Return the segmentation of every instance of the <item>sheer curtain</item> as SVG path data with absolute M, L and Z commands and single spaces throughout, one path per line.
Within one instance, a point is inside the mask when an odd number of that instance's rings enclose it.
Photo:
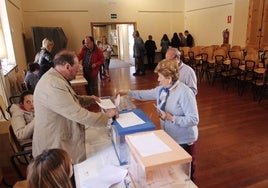
M 2 25 L 0 21 L 0 59 L 8 58 L 7 57 L 7 53 L 6 48 L 5 41 L 3 33 Z
M 5 89 L 5 84 L 3 72 L 2 67 L 2 59 L 3 59 L 7 58 L 7 54 L 6 49 L 4 37 L 2 27 L 1 21 L 0 23 L 0 94 L 3 98 L 6 104 L 7 105 L 8 105 L 7 100 Z

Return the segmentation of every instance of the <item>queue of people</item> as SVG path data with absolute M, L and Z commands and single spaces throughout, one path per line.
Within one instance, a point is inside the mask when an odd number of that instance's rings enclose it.
M 170 41 L 167 35 L 168 34 L 163 34 L 163 36 L 160 43 L 161 49 L 162 59 L 165 59 L 165 55 L 167 51 L 168 48 L 171 47 L 179 49 L 181 47 L 187 46 L 189 47 L 193 47 L 194 45 L 194 39 L 192 35 L 190 34 L 188 30 L 184 30 L 184 36 L 182 32 L 179 33 L 179 35 L 176 31 Z
M 98 96 L 98 78 L 99 68 L 103 63 L 105 67 L 104 72 L 109 77 L 109 65 L 112 51 L 111 46 L 107 43 L 107 39 L 103 39 L 102 46 L 98 47 L 95 42 L 93 37 L 87 35 L 83 41 L 83 46 L 77 55 L 73 52 L 67 50 L 63 50 L 57 53 L 53 59 L 53 65 L 49 62 L 50 69 L 43 72 L 35 87 L 30 91 L 22 93 L 19 106 L 15 105 L 11 107 L 12 117 L 12 125 L 16 135 L 20 140 L 31 139 L 33 143 L 32 148 L 34 158 L 28 168 L 26 184 L 30 187 L 53 187 L 54 185 L 63 183 L 61 187 L 72 187 L 72 182 L 69 180 L 73 173 L 72 169 L 72 165 L 86 160 L 85 141 L 85 132 L 88 127 L 101 126 L 107 125 L 108 119 L 119 116 L 117 109 L 110 109 L 104 112 L 92 112 L 86 109 L 85 106 L 101 101 Z M 170 48 L 171 43 L 165 33 L 161 41 L 161 52 L 164 56 L 164 60 L 160 61 L 157 65 L 154 71 L 158 76 L 159 86 L 145 90 L 132 90 L 127 93 L 129 97 L 144 101 L 149 100 L 155 100 L 157 104 L 158 114 L 162 129 L 166 131 L 172 138 L 192 156 L 191 171 L 191 179 L 195 182 L 196 142 L 198 138 L 198 127 L 199 117 L 196 99 L 197 91 L 197 80 L 194 71 L 187 65 L 181 61 L 178 46 L 185 44 L 189 44 L 190 39 L 182 40 L 181 32 L 178 35 L 174 33 L 173 47 Z M 154 53 L 157 48 L 150 34 L 148 40 L 144 43 L 138 31 L 134 31 L 133 35 L 134 39 L 134 52 L 136 72 L 132 75 L 145 75 L 145 69 L 142 57 L 147 51 L 148 62 L 155 62 Z M 79 64 L 81 60 L 83 68 L 83 75 L 88 82 L 86 87 L 87 95 L 83 96 L 77 95 L 71 86 L 70 81 L 74 79 L 79 70 Z M 44 68 L 44 61 L 36 70 L 30 67 L 30 71 L 34 74 Z M 57 163 L 56 169 L 51 169 L 50 163 Z M 40 52 L 40 56 L 38 62 L 42 61 L 43 54 L 48 52 Z M 39 173 L 45 173 L 49 175 L 45 177 L 41 177 Z M 49 40 L 50 48 L 50 52 L 54 44 Z M 190 35 L 188 31 L 187 38 Z

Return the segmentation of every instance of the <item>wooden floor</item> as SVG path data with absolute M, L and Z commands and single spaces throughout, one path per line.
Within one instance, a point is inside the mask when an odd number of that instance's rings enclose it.
M 238 96 L 236 87 L 231 86 L 228 91 L 224 90 L 219 82 L 212 87 L 205 81 L 198 84 L 199 91 L 197 97 L 200 118 L 199 131 L 197 162 L 197 185 L 201 188 L 229 188 L 260 187 L 268 187 L 268 98 L 264 99 L 260 104 L 254 101 L 250 90 L 246 91 L 243 96 Z M 158 85 L 157 78 L 155 74 L 151 71 L 147 71 L 146 75 L 141 77 L 135 77 L 131 75 L 134 73 L 134 67 L 128 68 L 119 68 L 110 70 L 111 78 L 111 82 L 105 81 L 100 81 L 100 96 L 109 96 L 113 95 L 119 91 L 126 91 L 130 89 L 149 89 Z M 159 121 L 156 112 L 152 110 L 154 101 L 143 102 L 137 101 L 133 101 L 137 107 L 142 109 L 155 124 L 159 129 Z M 84 93 L 83 89 L 77 88 L 77 92 Z
M 197 96 L 198 106 L 200 118 L 199 129 L 198 149 L 197 160 L 198 187 L 205 188 L 243 188 L 248 186 L 257 187 L 268 187 L 267 178 L 268 180 L 268 101 L 266 98 L 260 103 L 253 101 L 253 97 L 250 89 L 246 90 L 243 96 L 238 96 L 237 87 L 231 86 L 227 91 L 223 89 L 220 81 L 211 87 L 206 81 L 202 81 L 198 86 L 199 92 Z M 131 75 L 134 71 L 134 67 L 127 69 L 111 69 L 111 82 L 101 82 L 101 96 L 112 95 L 118 91 L 122 90 L 126 91 L 130 89 L 148 89 L 158 85 L 156 74 L 147 71 L 146 77 L 135 77 Z M 159 128 L 159 121 L 153 109 L 153 101 L 147 102 L 142 102 L 134 101 L 138 108 L 142 108 L 145 112 Z

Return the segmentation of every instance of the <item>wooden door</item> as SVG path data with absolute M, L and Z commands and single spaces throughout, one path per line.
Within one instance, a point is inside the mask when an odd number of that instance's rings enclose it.
M 267 33 L 266 35 L 264 34 L 268 32 L 268 12 L 267 14 L 268 8 L 268 0 L 257 0 L 259 1 L 254 0 L 250 0 L 249 5 L 249 15 L 248 20 L 247 37 L 246 46 L 252 47 L 256 49 L 263 49 L 264 46 L 268 46 L 268 37 Z
M 264 0 L 263 12 L 262 27 L 262 32 L 261 45 L 261 49 L 265 48 L 263 47 L 268 47 L 268 0 Z

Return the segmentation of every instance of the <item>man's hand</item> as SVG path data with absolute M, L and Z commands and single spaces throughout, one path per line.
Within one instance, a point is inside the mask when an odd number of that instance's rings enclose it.
M 116 109 L 109 109 L 105 111 L 106 115 L 110 118 L 114 118 L 112 117 L 118 118 L 119 116 L 118 110 Z
M 96 101 L 100 103 L 101 102 L 100 98 L 94 95 L 89 96 L 95 101 Z

